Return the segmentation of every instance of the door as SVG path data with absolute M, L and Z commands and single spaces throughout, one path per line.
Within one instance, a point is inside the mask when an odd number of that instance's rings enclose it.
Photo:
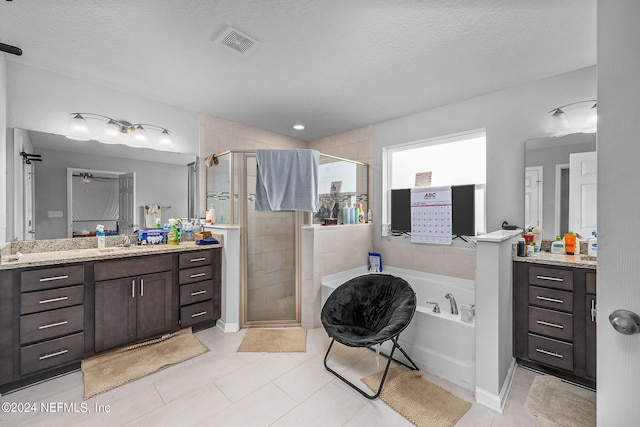
M 525 172 L 525 227 L 534 226 L 541 228 L 543 228 L 542 224 L 543 176 L 543 171 L 542 166 L 536 166 L 534 167 L 526 167 Z
M 136 314 L 137 329 L 136 340 L 139 340 L 155 336 L 160 335 L 171 330 L 172 308 L 172 272 L 159 273 L 142 276 L 138 279 L 138 286 L 136 298 L 137 313 Z
M 136 340 L 136 281 L 135 277 L 95 282 L 95 351 L 97 352 L 129 343 Z
M 119 175 L 119 217 L 118 221 L 120 234 L 130 234 L 133 230 L 134 225 L 136 224 L 135 215 L 135 202 L 136 198 L 135 191 L 135 172 L 130 172 Z
M 595 151 L 593 152 L 574 153 L 570 155 L 570 160 L 569 203 L 569 230 L 579 234 L 584 239 L 588 238 L 596 228 L 597 220 L 597 156 Z
M 242 321 L 243 325 L 253 325 L 300 324 L 300 318 L 296 257 L 297 247 L 296 212 L 259 212 L 255 210 L 255 192 L 257 172 L 257 163 L 255 154 L 246 154 L 242 163 L 245 172 L 241 174 L 245 179 L 240 200 L 246 201 L 244 207 L 241 207 L 241 225 L 243 264 L 243 286 Z

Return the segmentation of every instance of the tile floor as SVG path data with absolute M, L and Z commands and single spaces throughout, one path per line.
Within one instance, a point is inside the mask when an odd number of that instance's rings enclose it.
M 1 401 L 35 405 L 40 409 L 41 401 L 60 412 L 12 413 L 0 412 L 0 425 L 15 426 L 150 426 L 278 426 L 349 426 L 408 426 L 412 425 L 380 400 L 368 401 L 325 370 L 322 360 L 329 341 L 323 329 L 308 330 L 307 353 L 236 353 L 245 332 L 225 334 L 216 327 L 195 333 L 197 337 L 210 348 L 210 352 L 131 383 L 83 401 L 82 373 L 78 371 L 2 396 Z M 475 403 L 456 426 L 535 426 L 536 418 L 524 410 L 524 402 L 535 373 L 518 367 L 504 414 L 498 414 Z M 335 345 L 331 360 L 333 367 L 351 380 L 362 378 L 378 370 L 375 352 Z M 474 402 L 472 393 L 426 373 L 428 379 L 466 400 Z M 73 410 L 74 403 L 78 412 L 65 411 L 64 405 Z M 382 356 L 379 361 L 382 369 L 385 360 Z

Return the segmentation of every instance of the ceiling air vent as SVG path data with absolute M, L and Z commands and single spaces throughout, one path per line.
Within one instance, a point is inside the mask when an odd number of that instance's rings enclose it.
M 246 55 L 255 44 L 260 43 L 255 39 L 247 34 L 233 27 L 227 27 L 218 38 L 217 41 L 224 46 L 242 55 Z

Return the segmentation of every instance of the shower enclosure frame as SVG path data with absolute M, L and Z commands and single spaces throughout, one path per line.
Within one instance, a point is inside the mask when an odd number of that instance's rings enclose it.
M 302 279 L 301 262 L 302 258 L 301 249 L 302 227 L 314 224 L 314 213 L 294 211 L 294 256 L 295 294 L 294 298 L 295 304 L 295 320 L 248 320 L 247 315 L 249 274 L 248 263 L 248 212 L 247 169 L 247 158 L 256 158 L 256 149 L 231 149 L 214 154 L 215 159 L 226 155 L 230 156 L 228 172 L 229 190 L 229 220 L 224 222 L 230 225 L 240 225 L 240 305 L 239 310 L 241 328 L 256 327 L 292 327 L 301 326 L 302 287 Z M 367 167 L 367 184 L 365 190 L 368 202 L 369 186 L 369 164 L 328 154 L 320 153 L 321 156 L 339 161 L 344 161 Z M 235 199 L 237 193 L 238 211 L 236 213 Z M 206 199 L 208 207 L 209 190 L 207 189 Z M 234 179 L 237 171 L 237 184 Z

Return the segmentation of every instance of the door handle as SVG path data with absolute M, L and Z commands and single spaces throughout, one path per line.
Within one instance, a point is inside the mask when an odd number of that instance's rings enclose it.
M 632 335 L 640 333 L 640 317 L 635 313 L 631 311 L 622 309 L 618 309 L 611 313 L 609 317 L 609 321 L 615 330 L 624 335 Z

